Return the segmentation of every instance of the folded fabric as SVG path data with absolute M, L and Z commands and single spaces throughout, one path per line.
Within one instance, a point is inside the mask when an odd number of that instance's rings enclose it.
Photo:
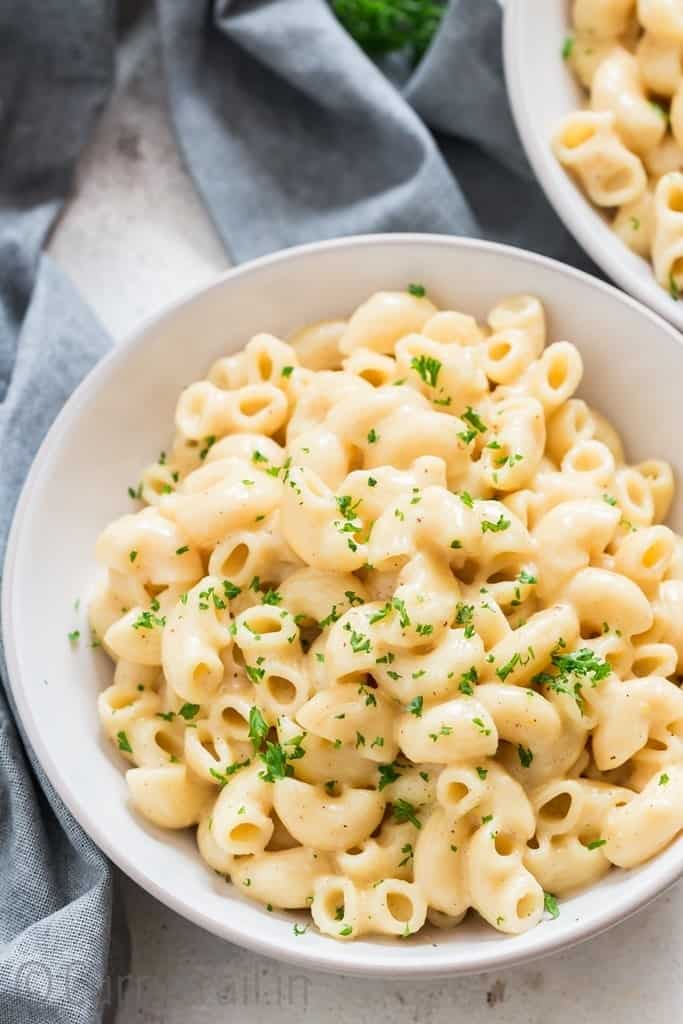
M 182 151 L 221 237 L 236 262 L 283 247 L 341 235 L 385 231 L 424 231 L 484 237 L 521 245 L 590 269 L 589 262 L 554 214 L 532 176 L 512 121 L 503 78 L 501 51 L 501 10 L 496 0 L 451 0 L 433 45 L 399 91 L 342 30 L 325 0 L 216 0 L 210 21 L 204 4 L 182 0 L 157 0 L 171 111 Z
M 236 262 L 303 241 L 377 231 L 427 231 L 479 236 L 512 242 L 588 267 L 588 262 L 551 211 L 532 178 L 510 117 L 500 62 L 500 11 L 496 0 L 452 0 L 437 37 L 418 68 L 396 83 L 360 51 L 322 0 L 156 0 L 173 121 L 186 161 L 219 233 Z M 108 345 L 106 335 L 65 278 L 40 250 L 71 185 L 75 163 L 111 88 L 115 40 L 109 0 L 26 0 L 0 8 L 0 140 L 4 157 L 0 172 L 0 545 L 3 552 L 12 510 L 34 453 L 63 402 Z M 125 927 L 111 924 L 117 912 L 111 867 L 58 799 L 14 717 L 5 664 L 0 658 L 0 786 L 0 1020 L 20 1024 L 83 1024 L 101 1018 L 108 969 L 124 974 Z

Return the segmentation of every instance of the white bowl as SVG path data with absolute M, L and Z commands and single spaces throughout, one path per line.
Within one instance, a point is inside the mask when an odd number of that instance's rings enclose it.
M 239 267 L 153 321 L 99 364 L 71 397 L 43 443 L 25 485 L 14 520 L 6 559 L 3 596 L 4 637 L 13 693 L 31 743 L 57 791 L 83 827 L 118 866 L 162 902 L 213 933 L 257 951 L 307 966 L 359 975 L 431 976 L 496 969 L 563 949 L 616 923 L 664 890 L 683 873 L 683 837 L 637 871 L 612 871 L 598 886 L 561 904 L 561 916 L 517 937 L 504 937 L 475 919 L 452 931 L 428 930 L 406 941 L 362 940 L 346 945 L 314 933 L 293 935 L 294 914 L 266 912 L 207 869 L 198 856 L 192 835 L 163 832 L 142 821 L 129 808 L 122 760 L 100 732 L 95 698 L 112 677 L 109 659 L 83 641 L 73 651 L 66 634 L 77 626 L 87 636 L 84 602 L 96 570 L 92 549 L 100 529 L 113 517 L 131 510 L 126 487 L 137 480 L 140 468 L 167 446 L 177 394 L 221 354 L 238 350 L 259 329 L 285 335 L 304 322 L 344 316 L 373 291 L 421 281 L 439 306 L 462 308 L 482 318 L 500 296 L 530 290 L 546 304 L 552 338 L 569 338 L 580 347 L 587 368 L 581 393 L 615 422 L 635 460 L 658 454 L 671 459 L 683 479 L 683 450 L 679 442 L 680 381 L 683 377 L 683 348 L 675 331 L 631 299 L 584 274 L 538 256 L 494 244 L 438 236 L 396 235 L 353 238 L 294 249 Z M 683 529 L 683 502 L 679 494 L 673 512 L 673 526 Z
M 650 263 L 632 252 L 611 229 L 555 157 L 551 149 L 551 136 L 559 121 L 567 114 L 585 104 L 585 95 L 561 55 L 563 41 L 572 32 L 569 0 L 504 0 L 504 58 L 507 87 L 516 125 L 530 163 L 549 200 L 569 231 L 603 271 L 628 292 L 683 330 L 683 301 L 676 301 L 656 281 Z

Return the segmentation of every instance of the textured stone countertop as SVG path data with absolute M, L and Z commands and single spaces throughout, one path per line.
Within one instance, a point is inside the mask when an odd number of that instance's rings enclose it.
M 118 1003 L 117 1024 L 214 1024 L 219 1020 L 249 1024 L 335 1021 L 339 1024 L 452 1024 L 463 1020 L 471 1024 L 594 1024 L 676 1024 L 683 1019 L 683 887 L 679 885 L 644 911 L 604 935 L 559 956 L 516 969 L 444 982 L 359 981 L 294 970 L 222 942 L 174 914 L 128 880 L 122 879 L 133 948 L 130 978 L 113 980 L 112 1001 Z M 75 194 L 54 234 L 50 249 L 118 341 L 150 315 L 189 290 L 210 280 L 228 265 L 228 259 L 180 161 L 167 116 L 152 25 L 147 20 L 131 35 L 122 51 L 117 91 L 80 166 Z M 116 989 L 125 987 L 125 995 L 118 1001 Z

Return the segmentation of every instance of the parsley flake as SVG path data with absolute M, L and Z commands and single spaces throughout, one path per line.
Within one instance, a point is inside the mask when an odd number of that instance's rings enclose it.
M 557 919 L 560 915 L 560 913 L 556 897 L 548 892 L 544 892 L 544 910 L 550 915 L 552 919 Z
M 517 748 L 518 756 L 522 767 L 529 768 L 533 760 L 534 755 L 530 748 L 526 748 L 520 743 Z
M 416 371 L 426 385 L 433 387 L 437 386 L 438 377 L 442 364 L 438 359 L 422 354 L 411 359 L 411 368 Z
M 117 732 L 118 749 L 124 752 L 131 753 L 133 752 L 129 740 L 125 731 Z
M 395 821 L 399 824 L 408 821 L 415 826 L 418 830 L 422 828 L 422 823 L 417 816 L 416 809 L 412 803 L 399 797 L 393 804 L 392 810 Z
M 412 699 L 407 706 L 406 710 L 417 718 L 421 718 L 423 713 L 423 706 L 424 700 L 423 696 L 419 695 Z
M 485 519 L 481 523 L 481 529 L 482 533 L 491 532 L 501 532 L 507 530 L 511 524 L 510 520 L 506 519 L 502 513 L 501 513 L 498 519 L 495 523 Z
M 381 792 L 387 786 L 394 782 L 401 777 L 401 773 L 397 771 L 397 765 L 395 761 L 390 763 L 377 765 L 380 777 L 377 789 Z M 363 746 L 366 741 L 363 739 Z M 358 743 L 355 745 L 358 747 Z

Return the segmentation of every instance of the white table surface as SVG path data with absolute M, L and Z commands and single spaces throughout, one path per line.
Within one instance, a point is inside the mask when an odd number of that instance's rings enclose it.
M 216 1020 L 256 1024 L 277 1019 L 278 1024 L 333 1020 L 338 1024 L 442 1024 L 465 1021 L 469 1024 L 577 1024 L 677 1024 L 683 1020 L 683 886 L 678 886 L 641 913 L 606 934 L 561 955 L 518 969 L 443 982 L 362 981 L 295 970 L 228 945 L 177 916 L 127 879 L 122 880 L 132 943 L 130 976 L 112 980 L 112 1001 L 118 1005 L 116 1024 L 215 1024 Z M 74 195 L 51 240 L 51 253 L 72 278 L 115 339 L 121 339 L 147 317 L 187 291 L 209 281 L 228 265 L 227 257 L 179 159 L 167 115 L 153 25 L 147 20 L 131 33 L 122 52 L 116 93 L 81 164 Z

